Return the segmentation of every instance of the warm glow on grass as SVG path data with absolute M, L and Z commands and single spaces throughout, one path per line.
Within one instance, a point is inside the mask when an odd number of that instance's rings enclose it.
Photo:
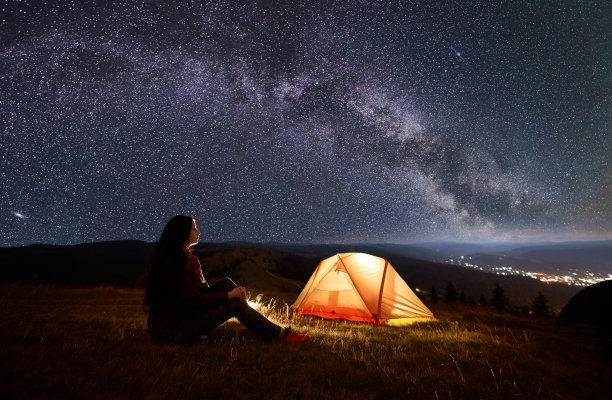
M 400 327 L 409 326 L 418 323 L 428 323 L 438 321 L 434 318 L 418 318 L 402 318 L 390 319 L 385 321 L 385 325 L 389 326 Z
M 247 300 L 248 305 L 252 308 L 257 310 L 258 309 L 260 304 L 258 303 L 260 302 L 256 302 L 249 300 Z
M 260 311 L 265 308 L 269 308 L 270 304 L 267 305 L 263 305 L 261 301 L 263 294 L 259 293 L 254 299 L 250 298 L 247 298 L 247 302 L 250 307 L 256 310 Z

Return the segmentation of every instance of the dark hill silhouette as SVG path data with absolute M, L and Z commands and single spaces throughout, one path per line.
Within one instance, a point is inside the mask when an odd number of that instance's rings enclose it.
M 503 287 L 514 306 L 528 306 L 539 290 L 549 299 L 552 307 L 558 310 L 578 291 L 578 287 L 559 284 L 546 284 L 536 280 L 517 276 L 499 276 L 458 266 L 425 261 L 405 256 L 415 250 L 396 245 L 371 245 L 365 244 L 343 245 L 286 245 L 276 244 L 266 245 L 233 242 L 235 243 L 200 243 L 193 251 L 202 261 L 205 274 L 211 278 L 229 276 L 247 285 L 257 282 L 262 286 L 266 286 L 266 277 L 271 273 L 305 283 L 321 260 L 341 252 L 362 252 L 376 255 L 387 259 L 413 289 L 419 288 L 427 291 L 434 287 L 440 294 L 451 280 L 458 291 L 477 299 L 482 295 L 489 299 L 496 281 Z M 0 280 L 7 281 L 50 283 L 73 286 L 91 286 L 105 284 L 125 287 L 144 286 L 146 270 L 155 244 L 136 241 L 118 241 L 83 244 L 74 246 L 34 245 L 15 248 L 0 248 Z
M 539 263 L 546 263 L 568 268 L 576 268 L 587 269 L 593 272 L 608 273 L 612 273 L 612 243 L 607 242 L 604 244 L 587 246 L 587 247 L 575 245 L 559 246 L 545 246 L 522 249 L 515 249 L 508 254 Z
M 144 273 L 151 258 L 154 244 L 140 241 L 109 241 L 68 246 L 34 244 L 22 247 L 0 248 L 0 279 L 7 281 L 47 283 L 59 284 L 71 286 L 90 286 L 104 284 L 109 284 L 124 287 L 129 287 L 141 284 L 144 277 Z
M 588 287 L 582 290 L 578 293 L 565 305 L 555 324 L 561 326 L 574 325 L 586 325 L 596 328 L 607 340 L 612 340 L 612 280 L 607 280 Z
M 426 242 L 414 244 L 417 246 L 429 249 L 436 250 L 448 256 L 454 257 L 463 256 L 474 253 L 483 253 L 492 254 L 507 251 L 518 248 L 528 248 L 533 246 L 544 245 L 553 243 L 524 243 L 520 242 L 484 243 L 470 243 L 446 241 L 437 241 L 435 242 Z
M 144 287 L 146 284 L 145 275 L 154 250 L 155 243 L 136 241 L 109 241 L 68 246 L 36 244 L 21 247 L 0 247 L 0 280 L 7 281 L 65 285 L 69 286 L 84 287 L 106 284 L 122 287 Z M 217 253 L 227 253 L 240 248 L 234 243 L 204 243 L 195 246 L 194 254 L 204 262 L 205 273 L 214 278 L 226 276 L 232 272 L 239 273 L 245 258 L 255 258 L 252 253 L 243 256 L 229 263 L 222 261 L 228 257 L 218 259 L 213 256 Z M 311 266 L 318 261 L 312 258 L 274 251 L 274 256 L 267 257 L 274 260 L 274 265 L 267 269 L 274 273 L 282 271 L 282 275 L 288 278 L 305 281 L 311 272 Z M 266 255 L 262 249 L 259 255 Z
M 501 243 L 478 244 L 468 243 L 442 242 L 422 243 L 415 245 L 423 248 L 437 250 L 437 258 L 429 257 L 414 257 L 426 260 L 447 260 L 451 258 L 457 259 L 459 256 L 472 257 L 471 262 L 483 266 L 508 266 L 533 272 L 541 272 L 566 274 L 577 269 L 582 272 L 588 271 L 603 274 L 612 274 L 612 240 L 600 240 L 598 241 L 571 242 Z

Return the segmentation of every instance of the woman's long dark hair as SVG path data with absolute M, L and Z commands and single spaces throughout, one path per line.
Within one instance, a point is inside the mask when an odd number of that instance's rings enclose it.
M 182 215 L 177 215 L 169 220 L 165 227 L 159 240 L 156 245 L 148 276 L 148 284 L 146 290 L 143 306 L 144 312 L 149 313 L 151 306 L 159 301 L 164 295 L 166 289 L 164 285 L 164 280 L 162 268 L 164 262 L 169 260 L 179 265 L 184 265 L 188 256 L 185 250 L 185 243 L 189 237 L 193 223 L 193 217 Z

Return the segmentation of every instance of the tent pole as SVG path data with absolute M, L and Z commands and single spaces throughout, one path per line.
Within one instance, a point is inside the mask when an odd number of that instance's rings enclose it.
M 385 279 L 388 265 L 388 261 L 386 260 L 385 259 L 385 264 L 381 282 L 379 293 L 379 297 L 378 304 L 377 313 L 375 317 L 377 327 L 380 324 L 379 319 L 381 315 L 382 294 L 383 292 Z

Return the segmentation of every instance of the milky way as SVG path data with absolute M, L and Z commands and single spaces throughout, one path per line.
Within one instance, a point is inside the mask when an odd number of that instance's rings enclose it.
M 194 215 L 206 241 L 321 242 L 409 242 L 440 239 L 469 240 L 511 240 L 612 238 L 612 6 L 610 2 L 536 2 L 524 5 L 393 0 L 386 2 L 256 2 L 78 1 L 0 2 L 0 245 L 19 245 L 37 242 L 64 244 L 117 239 L 156 240 L 165 222 L 174 214 Z

